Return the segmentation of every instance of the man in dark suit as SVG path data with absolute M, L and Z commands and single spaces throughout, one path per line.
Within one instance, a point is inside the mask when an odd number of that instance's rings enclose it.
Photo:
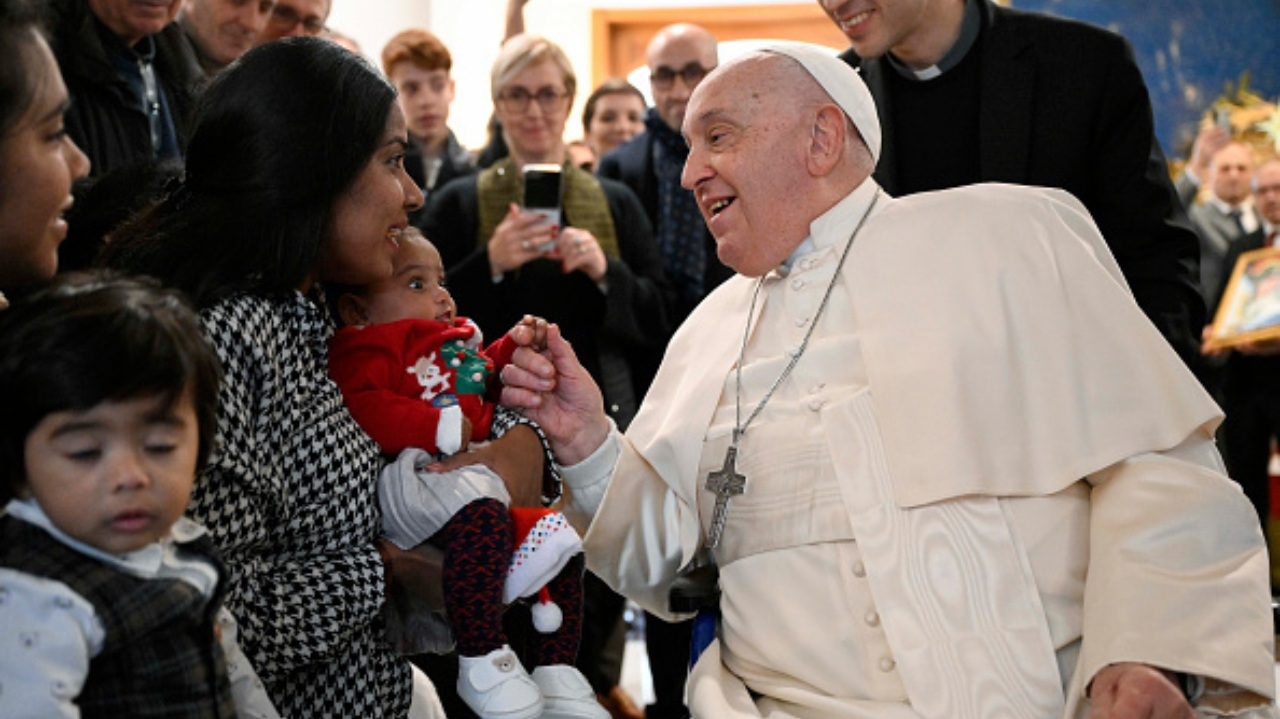
M 691 192 L 680 187 L 680 175 L 688 149 L 680 133 L 689 96 L 702 78 L 718 65 L 717 41 L 707 30 L 695 25 L 681 23 L 662 28 L 646 48 L 654 104 L 645 115 L 646 131 L 602 157 L 596 174 L 627 184 L 641 200 L 650 218 L 663 258 L 665 275 L 679 291 L 680 305 L 675 311 L 672 326 L 676 326 L 708 292 L 733 273 L 717 259 L 714 241 L 704 222 Z
M 999 7 L 986 0 L 819 0 L 820 5 L 851 41 L 852 48 L 841 57 L 861 71 L 874 97 L 884 134 L 882 156 L 873 177 L 891 194 L 902 195 L 989 180 L 1063 188 L 1081 200 L 1094 218 L 1112 250 L 1140 306 L 1185 361 L 1194 366 L 1198 358 L 1198 332 L 1205 314 L 1197 277 L 1197 242 L 1175 193 L 1154 131 L 1149 96 L 1128 42 L 1113 33 L 1077 22 Z
M 1223 406 L 1226 416 L 1220 436 L 1223 453 L 1231 477 L 1240 483 L 1246 495 L 1254 505 L 1265 529 L 1270 512 L 1269 464 L 1273 439 L 1280 439 L 1280 340 L 1265 340 L 1232 349 L 1227 359 L 1223 398 Z M 1280 230 L 1280 160 L 1270 160 L 1256 170 L 1253 188 L 1255 204 L 1261 215 L 1261 226 L 1231 245 L 1227 252 L 1222 272 L 1223 280 L 1216 295 L 1219 299 L 1241 253 L 1277 245 L 1277 235 Z

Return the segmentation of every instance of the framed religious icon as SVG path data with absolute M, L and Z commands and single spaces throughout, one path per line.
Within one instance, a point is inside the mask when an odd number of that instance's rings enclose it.
M 1207 345 L 1211 349 L 1227 348 L 1253 341 L 1280 338 L 1280 248 L 1265 248 L 1242 253 L 1236 263 L 1211 327 Z

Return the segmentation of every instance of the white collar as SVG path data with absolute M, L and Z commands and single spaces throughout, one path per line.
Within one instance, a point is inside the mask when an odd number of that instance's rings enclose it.
M 869 177 L 848 195 L 810 223 L 810 233 L 793 251 L 776 270 L 777 274 L 784 277 L 788 275 L 795 264 L 800 258 L 818 251 L 832 249 L 843 249 L 843 242 L 849 241 L 849 233 L 856 227 L 876 195 L 879 185 Z
M 877 192 L 880 188 L 876 182 L 869 177 L 848 195 L 810 223 L 810 238 L 812 242 L 812 249 L 843 248 L 843 244 L 849 239 L 849 234 L 867 211 Z M 806 246 L 802 243 L 798 250 Z M 793 258 L 799 255 L 793 254 Z
M 63 544 L 81 553 L 101 561 L 115 568 L 141 578 L 150 579 L 159 576 L 167 551 L 174 542 L 186 542 L 203 535 L 206 530 L 200 525 L 184 517 L 174 524 L 167 536 L 136 551 L 121 555 L 108 553 L 71 537 L 56 527 L 44 511 L 34 499 L 13 499 L 5 506 L 5 512 L 16 518 L 42 528 Z
M 1252 211 L 1253 202 L 1251 197 L 1247 198 L 1238 205 L 1233 206 L 1214 195 L 1211 194 L 1206 201 L 1224 215 L 1229 215 L 1234 211 L 1239 211 L 1242 216 L 1248 214 Z

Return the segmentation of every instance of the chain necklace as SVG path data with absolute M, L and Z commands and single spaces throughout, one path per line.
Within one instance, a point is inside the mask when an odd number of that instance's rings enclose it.
M 877 203 L 880 193 L 878 188 L 866 210 L 851 234 L 843 250 L 817 310 L 798 348 L 793 352 L 789 362 L 744 422 L 742 418 L 742 367 L 755 309 L 765 279 L 762 275 L 757 282 L 751 301 L 735 374 L 735 424 L 723 467 L 708 474 L 705 489 L 716 494 L 716 502 L 706 546 L 712 549 L 718 547 L 726 519 L 729 499 L 745 491 L 746 476 L 736 472 L 736 456 L 739 444 L 747 429 L 768 403 L 775 392 L 790 374 L 804 353 L 820 319 L 829 302 L 844 263 L 851 250 L 854 240 Z

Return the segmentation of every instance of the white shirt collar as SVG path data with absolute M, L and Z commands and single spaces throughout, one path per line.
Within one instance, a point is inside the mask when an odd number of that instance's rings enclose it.
M 115 568 L 141 578 L 150 579 L 160 576 L 167 552 L 175 541 L 186 542 L 203 535 L 206 530 L 200 525 L 184 517 L 174 524 L 167 536 L 158 542 L 152 543 L 136 551 L 121 555 L 108 553 L 71 537 L 57 527 L 34 499 L 13 499 L 5 506 L 5 512 L 14 517 L 44 529 L 60 542 L 81 553 L 101 561 Z
M 1237 210 L 1241 212 L 1242 216 L 1250 213 L 1252 209 L 1252 198 L 1247 198 L 1238 205 L 1233 206 L 1214 195 L 1210 194 L 1206 201 L 1213 206 L 1224 215 L 1228 215 L 1232 212 Z

